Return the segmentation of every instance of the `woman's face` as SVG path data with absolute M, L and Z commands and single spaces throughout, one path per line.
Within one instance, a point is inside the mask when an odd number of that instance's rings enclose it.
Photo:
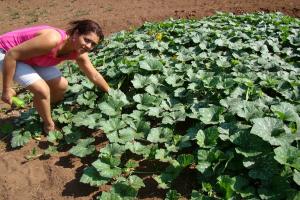
M 94 32 L 89 32 L 91 33 L 83 34 L 84 35 L 75 34 L 74 47 L 76 51 L 80 54 L 84 53 L 89 52 L 98 44 L 100 39 L 99 38 Z

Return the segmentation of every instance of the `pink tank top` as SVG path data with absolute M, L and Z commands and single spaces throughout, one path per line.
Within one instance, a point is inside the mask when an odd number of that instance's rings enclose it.
M 57 57 L 57 52 L 59 48 L 62 44 L 63 42 L 66 38 L 66 32 L 63 30 L 59 29 L 49 26 L 41 25 L 43 26 L 37 26 L 26 28 L 20 29 L 0 35 L 0 48 L 2 49 L 6 52 L 10 49 L 26 41 L 35 37 L 38 31 L 45 29 L 54 29 L 58 31 L 61 35 L 61 40 L 58 45 L 54 48 L 47 54 L 30 58 L 31 59 L 23 60 L 21 61 L 25 63 L 34 66 L 42 67 L 46 67 L 56 65 L 61 62 L 65 60 L 74 60 L 78 57 L 78 53 L 75 51 L 71 53 L 68 55 L 61 57 Z

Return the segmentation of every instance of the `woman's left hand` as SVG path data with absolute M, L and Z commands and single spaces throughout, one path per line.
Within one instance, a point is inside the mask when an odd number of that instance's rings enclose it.
M 90 80 L 102 90 L 102 91 L 107 92 L 108 92 L 110 88 L 108 84 L 101 74 L 95 69 L 90 60 L 87 53 L 80 55 L 76 60 L 76 61 L 80 68 Z

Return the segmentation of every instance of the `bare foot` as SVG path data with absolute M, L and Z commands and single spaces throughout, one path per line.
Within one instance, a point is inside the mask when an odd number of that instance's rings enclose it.
M 49 124 L 51 125 L 47 124 L 44 124 L 43 129 L 43 130 L 45 134 L 49 134 L 50 131 L 55 131 L 56 130 L 55 125 L 56 124 Z

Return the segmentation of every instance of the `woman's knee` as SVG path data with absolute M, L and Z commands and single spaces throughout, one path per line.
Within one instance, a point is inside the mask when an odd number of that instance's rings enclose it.
M 66 91 L 68 88 L 68 82 L 66 78 L 62 77 L 62 81 L 61 86 L 64 91 Z
M 41 99 L 46 99 L 50 98 L 50 90 L 49 86 L 44 82 L 46 81 L 40 80 L 32 84 L 27 87 L 28 90 L 33 93 L 34 97 L 37 97 Z
M 66 91 L 68 87 L 68 83 L 67 79 L 64 78 L 64 77 L 60 77 L 52 80 L 47 81 L 48 87 L 49 85 L 50 90 L 56 93 L 58 92 L 62 93 L 66 93 L 64 92 Z

